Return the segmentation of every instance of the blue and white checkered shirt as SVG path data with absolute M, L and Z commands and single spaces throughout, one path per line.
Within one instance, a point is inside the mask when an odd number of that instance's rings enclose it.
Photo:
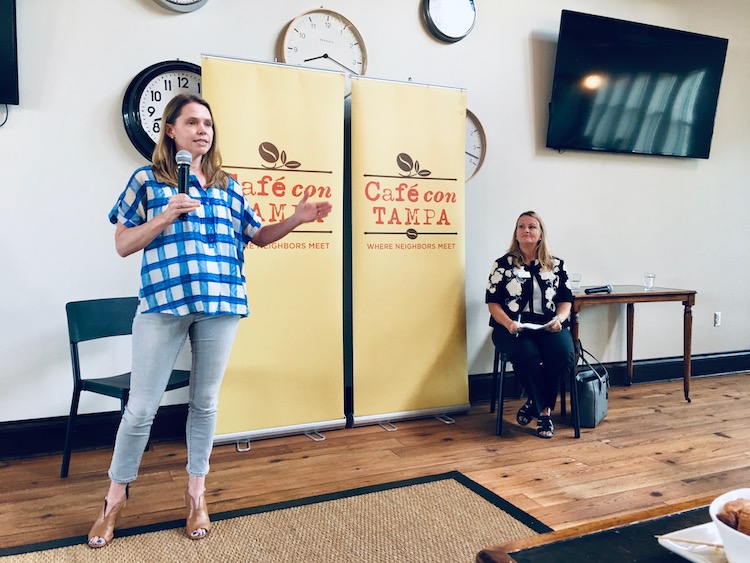
M 248 311 L 243 268 L 245 246 L 261 227 L 261 220 L 246 200 L 238 183 L 230 177 L 227 190 L 213 187 L 202 188 L 195 177 L 191 174 L 188 195 L 200 201 L 203 206 L 188 214 L 188 220 L 177 220 L 160 233 L 144 250 L 141 269 L 140 313 L 161 312 L 181 316 L 194 313 L 247 315 Z M 119 221 L 129 228 L 143 224 L 165 210 L 171 196 L 177 194 L 177 188 L 156 181 L 150 165 L 135 171 L 109 215 L 110 222 L 115 224 Z

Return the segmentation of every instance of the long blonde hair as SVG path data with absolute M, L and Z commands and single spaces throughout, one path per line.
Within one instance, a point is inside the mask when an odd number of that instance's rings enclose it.
M 163 114 L 162 128 L 152 156 L 152 169 L 157 181 L 176 187 L 178 186 L 177 167 L 175 160 L 176 148 L 174 140 L 166 135 L 167 124 L 174 125 L 181 113 L 184 106 L 190 103 L 197 103 L 207 108 L 213 119 L 212 111 L 208 103 L 201 97 L 195 94 L 178 94 L 168 102 Z M 207 186 L 218 187 L 225 190 L 229 183 L 227 175 L 221 168 L 222 160 L 218 146 L 218 135 L 215 122 L 213 125 L 213 141 L 211 147 L 203 157 L 201 166 L 207 180 Z
M 515 223 L 512 239 L 508 252 L 511 256 L 515 267 L 521 267 L 524 263 L 524 257 L 519 245 L 517 238 L 517 233 L 518 221 L 523 217 L 529 217 L 534 219 L 539 223 L 540 229 L 540 240 L 537 247 L 536 253 L 536 257 L 539 262 L 542 271 L 548 271 L 553 269 L 553 257 L 548 247 L 546 235 L 546 229 L 543 221 L 539 215 L 533 211 L 527 211 L 520 214 Z

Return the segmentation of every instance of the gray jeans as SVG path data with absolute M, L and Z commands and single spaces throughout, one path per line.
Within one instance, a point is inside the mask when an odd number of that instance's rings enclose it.
M 194 314 L 183 316 L 159 313 L 136 314 L 133 324 L 133 353 L 130 396 L 117 433 L 112 461 L 108 474 L 114 482 L 127 483 L 136 479 L 142 456 L 149 439 L 151 427 L 179 352 L 189 336 L 192 350 L 192 364 L 189 391 L 189 404 L 186 428 L 186 439 L 188 454 L 187 471 L 190 476 L 203 476 L 209 473 L 209 460 L 214 438 L 219 389 L 237 331 L 240 316 L 227 314 L 215 315 Z

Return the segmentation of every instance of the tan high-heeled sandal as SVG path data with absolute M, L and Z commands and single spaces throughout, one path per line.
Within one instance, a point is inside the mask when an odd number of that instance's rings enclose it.
M 187 490 L 185 492 L 185 502 L 188 509 L 188 514 L 186 520 L 186 535 L 192 540 L 198 540 L 206 537 L 210 531 L 211 525 L 203 493 L 200 498 L 197 504 Z M 205 533 L 199 534 L 200 530 L 205 530 Z
M 128 497 L 128 492 L 129 486 L 126 486 L 125 495 L 117 504 L 113 505 L 107 514 L 107 498 L 105 497 L 101 510 L 96 520 L 88 533 L 88 541 L 87 543 L 90 548 L 102 548 L 109 544 L 113 537 L 117 521 L 122 510 L 126 504 Z M 95 537 L 104 541 L 101 543 L 92 541 Z

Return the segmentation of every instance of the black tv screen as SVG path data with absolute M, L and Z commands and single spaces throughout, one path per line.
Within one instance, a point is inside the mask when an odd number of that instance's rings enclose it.
M 726 39 L 599 16 L 563 10 L 561 20 L 551 96 L 546 146 L 560 150 L 569 149 L 704 158 L 709 157 L 717 103 L 728 43 Z
M 19 105 L 17 47 L 16 24 L 16 11 L 15 0 L 0 0 L 0 103 Z

